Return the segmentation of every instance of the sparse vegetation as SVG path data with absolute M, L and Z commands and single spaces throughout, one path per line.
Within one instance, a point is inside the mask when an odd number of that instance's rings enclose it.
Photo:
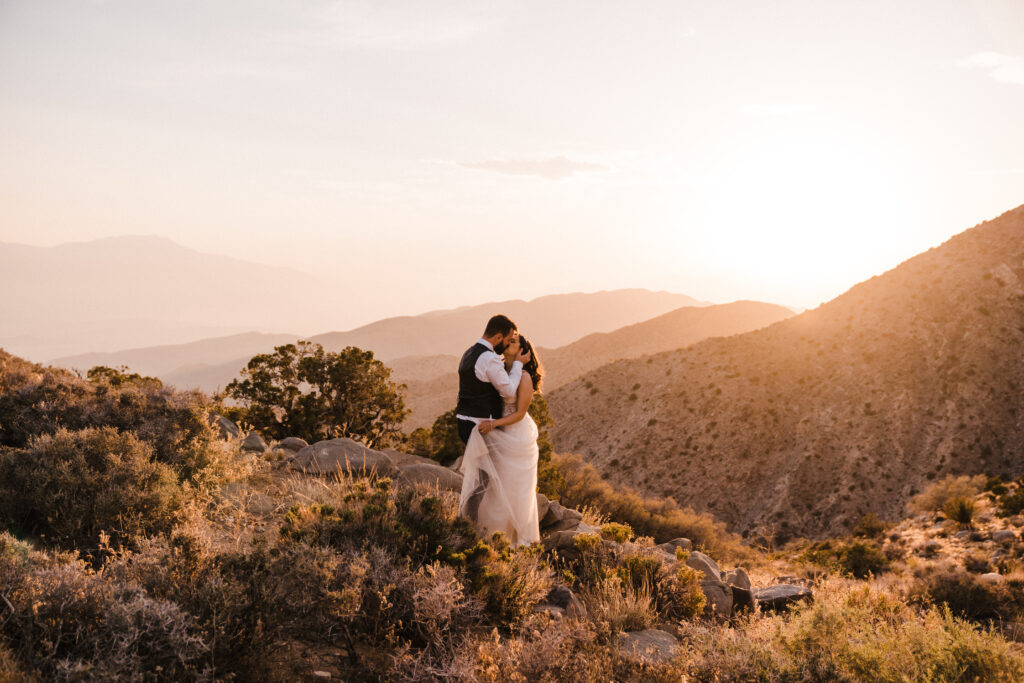
M 943 510 L 947 503 L 958 498 L 964 499 L 971 498 L 981 492 L 988 478 L 983 475 L 971 476 L 949 476 L 928 485 L 923 491 L 912 498 L 908 503 L 907 508 L 913 514 L 923 514 Z

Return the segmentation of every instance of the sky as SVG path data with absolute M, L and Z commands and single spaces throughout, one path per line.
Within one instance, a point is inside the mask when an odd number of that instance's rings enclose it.
M 401 314 L 504 299 L 627 287 L 675 291 L 718 303 L 751 298 L 809 309 L 984 220 L 1024 203 L 1024 3 L 1019 0 L 838 2 L 548 1 L 0 0 L 0 241 L 44 246 L 125 234 L 159 234 L 194 249 L 311 272 L 329 287 L 353 294 L 340 326 Z

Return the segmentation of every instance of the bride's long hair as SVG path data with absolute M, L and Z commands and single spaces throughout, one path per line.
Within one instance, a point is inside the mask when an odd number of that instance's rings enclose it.
M 524 365 L 523 371 L 530 375 L 536 392 L 541 394 L 541 389 L 544 373 L 544 369 L 536 350 L 526 338 L 520 335 L 519 338 L 521 352 L 529 352 L 532 354 L 529 362 Z

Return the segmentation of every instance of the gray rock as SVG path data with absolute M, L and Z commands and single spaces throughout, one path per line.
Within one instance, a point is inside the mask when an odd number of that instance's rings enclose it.
M 463 484 L 463 476 L 435 463 L 427 464 L 414 463 L 403 466 L 395 479 L 395 485 L 408 486 L 416 484 L 424 484 L 430 486 L 436 486 L 442 490 L 461 492 Z
M 560 531 L 550 534 L 544 536 L 543 543 L 546 551 L 557 551 L 559 557 L 568 560 L 575 560 L 579 558 L 581 554 L 575 544 L 575 538 L 581 534 L 588 533 L 600 534 L 600 530 L 596 527 L 585 524 L 579 524 L 576 528 L 567 530 Z
M 459 456 L 449 468 L 456 472 L 461 472 L 464 456 Z
M 674 636 L 664 631 L 656 629 L 649 629 L 641 631 L 628 632 L 621 635 L 618 640 L 618 650 L 621 656 L 631 660 L 651 664 L 659 664 L 670 660 L 679 655 L 681 649 L 679 643 Z
M 543 519 L 546 515 L 551 502 L 549 500 L 543 493 L 537 493 L 538 519 L 539 520 Z
M 701 583 L 701 588 L 706 598 L 706 602 L 704 612 L 706 616 L 716 616 L 723 619 L 729 619 L 733 613 L 733 593 L 731 587 L 723 581 L 706 577 Z
M 685 538 L 677 538 L 661 544 L 657 546 L 663 549 L 667 552 L 673 555 L 675 554 L 675 549 L 680 548 L 686 551 L 692 551 L 693 547 L 692 540 Z
M 287 437 L 277 444 L 277 448 L 290 451 L 297 452 L 309 446 L 308 442 L 298 437 Z
M 257 432 L 251 431 L 241 444 L 241 449 L 243 452 L 264 453 L 267 449 L 267 444 Z
M 542 531 L 547 534 L 551 534 L 563 531 L 569 531 L 578 528 L 582 523 L 581 519 L 572 518 L 568 518 L 546 527 L 542 527 Z
M 809 588 L 802 586 L 783 584 L 754 591 L 753 595 L 754 599 L 762 611 L 773 611 L 780 612 L 788 610 L 791 605 L 800 602 L 813 602 L 813 594 Z
M 1007 541 L 1012 541 L 1016 540 L 1017 536 L 1014 530 L 1004 529 L 992 532 L 991 537 L 993 541 L 1001 543 Z
M 402 468 L 407 465 L 416 464 L 423 464 L 444 467 L 439 462 L 427 457 L 402 452 L 389 448 L 387 449 L 381 449 L 379 452 L 386 454 L 397 467 Z
M 725 573 L 723 581 L 732 586 L 750 590 L 752 586 L 749 577 L 743 568 L 737 568 Z
M 236 424 L 224 416 L 211 412 L 208 416 L 208 422 L 218 433 L 221 439 L 226 439 L 236 438 L 240 436 L 240 431 Z
M 586 618 L 587 612 L 585 605 L 579 599 L 568 587 L 562 586 L 555 586 L 549 592 L 546 598 L 546 602 L 563 610 L 567 617 L 581 619 Z
M 370 474 L 382 477 L 390 477 L 397 473 L 398 469 L 386 454 L 371 449 L 349 438 L 338 438 L 318 442 L 300 450 L 295 457 L 294 466 L 309 474 L 320 475 L 331 475 L 347 472 Z
M 544 516 L 540 521 L 540 526 L 542 529 L 553 526 L 558 523 L 568 520 L 582 520 L 582 514 L 578 511 L 570 508 L 566 508 L 556 501 L 550 501 L 548 509 Z
M 706 555 L 698 551 L 692 551 L 687 559 L 686 564 L 690 567 L 704 573 L 706 577 L 721 581 L 722 578 L 720 569 L 714 561 Z
M 970 539 L 972 531 L 967 530 L 963 530 L 954 534 L 954 538 L 961 540 L 966 540 Z
M 1005 581 L 1005 577 L 1004 577 L 998 573 L 992 572 L 983 574 L 978 577 L 981 582 L 989 584 L 996 584 L 1001 583 Z

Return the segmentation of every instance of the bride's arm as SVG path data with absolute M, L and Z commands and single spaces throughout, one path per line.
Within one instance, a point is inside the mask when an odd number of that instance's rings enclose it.
M 481 426 L 481 433 L 485 433 L 491 429 L 484 429 L 484 425 L 488 425 L 492 428 L 505 426 L 519 422 L 527 415 L 534 391 L 532 379 L 528 373 L 523 373 L 517 393 L 517 411 L 507 416 L 489 423 L 483 423 Z

